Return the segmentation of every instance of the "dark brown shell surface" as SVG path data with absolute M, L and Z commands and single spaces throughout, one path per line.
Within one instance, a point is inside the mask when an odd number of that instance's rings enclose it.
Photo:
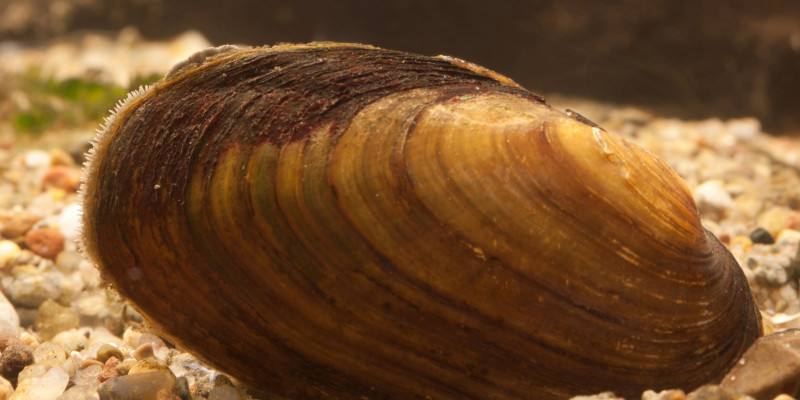
M 637 399 L 643 389 L 692 388 L 720 378 L 760 333 L 760 319 L 744 275 L 729 252 L 703 228 L 688 188 L 666 164 L 645 150 L 548 107 L 543 100 L 496 73 L 447 57 L 427 57 L 357 45 L 327 43 L 239 49 L 228 47 L 194 57 L 152 87 L 132 94 L 107 121 L 95 144 L 84 188 L 84 248 L 111 283 L 169 337 L 236 377 L 268 393 L 292 398 L 387 399 L 553 399 L 608 390 Z

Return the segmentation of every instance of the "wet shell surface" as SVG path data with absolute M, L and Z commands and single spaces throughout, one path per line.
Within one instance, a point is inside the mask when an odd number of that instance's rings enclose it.
M 728 251 L 702 227 L 693 199 L 683 181 L 659 158 L 581 119 L 567 116 L 499 74 L 453 58 L 422 56 L 360 45 L 316 43 L 258 48 L 218 47 L 187 60 L 154 86 L 131 94 L 107 121 L 95 144 L 84 188 L 84 248 L 112 285 L 168 336 L 234 376 L 270 394 L 291 398 L 388 399 L 553 399 L 608 390 L 635 399 L 644 389 L 691 388 L 721 378 L 761 331 L 760 318 L 742 271 Z

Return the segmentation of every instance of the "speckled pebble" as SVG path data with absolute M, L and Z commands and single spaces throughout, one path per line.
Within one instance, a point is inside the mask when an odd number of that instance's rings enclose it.
M 120 372 L 118 371 L 117 366 L 121 363 L 120 359 L 114 356 L 110 356 L 112 357 L 107 358 L 98 377 L 99 382 L 104 382 L 112 378 L 120 376 Z
M 30 229 L 25 236 L 25 241 L 28 247 L 36 254 L 44 258 L 53 259 L 64 249 L 65 237 L 57 228 L 49 227 Z
M 45 301 L 49 299 L 57 299 L 60 295 L 60 284 L 64 274 L 56 273 L 45 273 L 34 267 L 30 267 L 21 266 L 15 275 L 14 279 L 6 290 L 6 293 L 13 304 L 24 307 L 37 308 Z
M 0 375 L 14 385 L 16 385 L 19 374 L 24 368 L 30 365 L 34 362 L 34 357 L 33 353 L 29 347 L 21 344 L 12 344 L 4 349 L 0 357 Z

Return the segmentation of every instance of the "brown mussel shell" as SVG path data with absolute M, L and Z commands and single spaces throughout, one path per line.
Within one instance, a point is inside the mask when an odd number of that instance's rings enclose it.
M 110 283 L 174 340 L 238 378 L 271 394 L 294 398 L 375 399 L 554 399 L 607 390 L 636 399 L 644 389 L 693 388 L 721 377 L 760 333 L 760 317 L 743 273 L 729 252 L 702 225 L 688 188 L 665 163 L 647 151 L 547 106 L 543 100 L 496 73 L 453 58 L 421 56 L 360 45 L 318 43 L 243 49 L 224 47 L 201 54 L 176 67 L 161 83 L 132 94 L 107 121 L 95 144 L 84 188 L 84 247 Z

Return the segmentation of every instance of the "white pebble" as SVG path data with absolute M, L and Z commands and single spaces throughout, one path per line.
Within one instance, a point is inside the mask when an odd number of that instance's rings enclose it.
M 10 265 L 17 257 L 21 253 L 21 249 L 15 242 L 8 240 L 0 240 L 0 268 L 4 268 Z
M 79 204 L 73 203 L 64 207 L 59 217 L 59 229 L 67 241 L 74 241 L 79 237 L 81 224 L 80 223 L 80 214 L 81 210 Z
M 59 367 L 52 367 L 49 371 L 30 387 L 28 391 L 21 397 L 17 400 L 54 400 L 63 393 L 69 381 L 69 376 L 64 370 Z
M 733 206 L 733 199 L 723 186 L 723 182 L 719 180 L 708 180 L 695 188 L 694 193 L 695 199 L 699 205 L 703 203 L 714 208 L 721 209 L 727 209 Z
M 20 331 L 20 320 L 15 308 L 1 291 L 0 293 L 0 332 L 16 334 Z
M 44 151 L 40 150 L 34 150 L 28 152 L 24 155 L 23 162 L 25 167 L 33 169 L 42 168 L 50 166 L 51 160 L 50 154 Z

